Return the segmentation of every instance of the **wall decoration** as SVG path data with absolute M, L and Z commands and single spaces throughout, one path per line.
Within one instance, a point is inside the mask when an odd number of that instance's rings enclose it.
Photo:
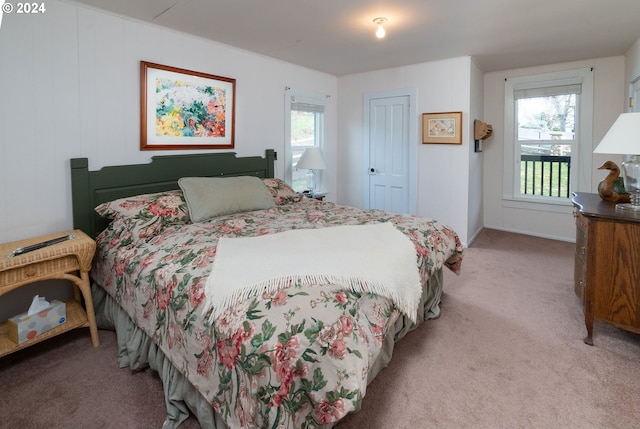
M 423 128 L 423 143 L 454 144 L 462 144 L 462 112 L 443 112 L 441 113 L 424 113 L 422 122 Z
M 228 78 L 162 65 L 141 61 L 140 74 L 140 111 L 141 131 L 140 150 L 191 149 L 234 149 L 235 89 L 235 79 Z
M 491 123 L 490 125 L 480 120 L 474 119 L 474 134 L 475 148 L 475 152 L 482 152 L 482 145 L 483 147 L 482 141 L 492 136 L 493 131 Z

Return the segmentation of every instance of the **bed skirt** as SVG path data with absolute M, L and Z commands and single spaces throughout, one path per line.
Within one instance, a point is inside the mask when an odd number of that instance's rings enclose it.
M 139 328 L 134 324 L 126 313 L 101 287 L 93 283 L 92 292 L 97 324 L 100 329 L 114 330 L 117 336 L 118 352 L 118 364 L 120 368 L 129 367 L 133 372 L 150 368 L 158 373 L 163 385 L 167 415 L 162 429 L 175 429 L 193 413 L 203 429 L 229 429 L 212 407 L 187 379 L 176 369 L 157 345 Z M 379 355 L 368 372 L 368 384 L 388 364 L 391 359 L 395 342 L 399 341 L 422 322 L 439 316 L 439 308 L 443 287 L 443 273 L 440 269 L 423 286 L 423 294 L 417 318 L 417 323 L 413 323 L 405 316 L 400 316 L 394 325 L 396 335 L 387 337 Z

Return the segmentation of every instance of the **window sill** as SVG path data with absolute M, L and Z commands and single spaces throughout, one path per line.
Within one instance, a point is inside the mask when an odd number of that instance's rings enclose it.
M 527 198 L 507 197 L 503 197 L 503 201 L 502 203 L 503 207 L 531 210 L 569 214 L 573 212 L 573 204 L 570 198 L 553 200 L 545 198 Z

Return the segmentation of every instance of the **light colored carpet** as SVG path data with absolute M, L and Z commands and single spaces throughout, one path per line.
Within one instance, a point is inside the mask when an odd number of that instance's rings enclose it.
M 490 230 L 485 230 L 467 251 L 460 277 L 446 272 L 441 318 L 424 324 L 397 344 L 392 361 L 369 386 L 361 412 L 348 416 L 336 429 L 451 428 L 528 428 L 623 429 L 640 427 L 640 336 L 596 323 L 593 348 L 581 341 L 586 334 L 580 302 L 573 292 L 573 244 Z M 91 348 L 88 330 L 78 330 L 0 359 L 0 428 L 160 428 L 164 418 L 164 403 L 161 383 L 153 371 L 133 373 L 116 365 L 115 333 L 100 330 L 101 346 L 97 349 Z M 180 429 L 193 429 L 200 426 L 191 418 Z
M 338 429 L 357 428 L 383 429 L 396 428 L 640 428 L 640 336 L 596 323 L 593 348 L 582 342 L 586 332 L 581 304 L 573 290 L 574 244 L 554 241 L 486 229 L 466 252 L 461 276 L 446 274 L 441 317 L 418 328 L 397 345 L 391 364 L 370 384 L 361 412 L 350 416 L 339 425 Z

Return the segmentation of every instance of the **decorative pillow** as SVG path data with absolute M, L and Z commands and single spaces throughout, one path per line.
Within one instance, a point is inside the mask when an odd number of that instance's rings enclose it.
M 178 183 L 184 194 L 192 222 L 198 222 L 222 215 L 275 207 L 275 203 L 271 194 L 259 178 L 250 176 L 239 176 L 237 177 L 184 177 L 179 179 Z
M 144 232 L 141 237 L 139 233 L 134 235 L 133 231 L 135 230 L 134 226 L 135 222 L 130 222 L 121 217 L 118 217 L 113 219 L 108 228 L 104 229 L 96 238 L 96 242 L 100 243 L 105 240 L 109 240 L 109 247 L 121 247 L 129 245 L 135 241 L 139 241 L 140 238 L 145 238 Z
M 276 178 L 268 178 L 263 180 L 263 182 L 274 198 L 276 205 L 283 205 L 292 203 L 300 201 L 304 196 L 294 191 L 287 183 L 280 179 Z
M 118 221 L 127 227 L 131 234 L 133 240 L 143 239 L 156 235 L 165 225 L 183 224 L 189 222 L 188 207 L 180 189 L 152 194 L 146 194 L 128 197 L 101 204 L 94 209 L 101 216 Z

